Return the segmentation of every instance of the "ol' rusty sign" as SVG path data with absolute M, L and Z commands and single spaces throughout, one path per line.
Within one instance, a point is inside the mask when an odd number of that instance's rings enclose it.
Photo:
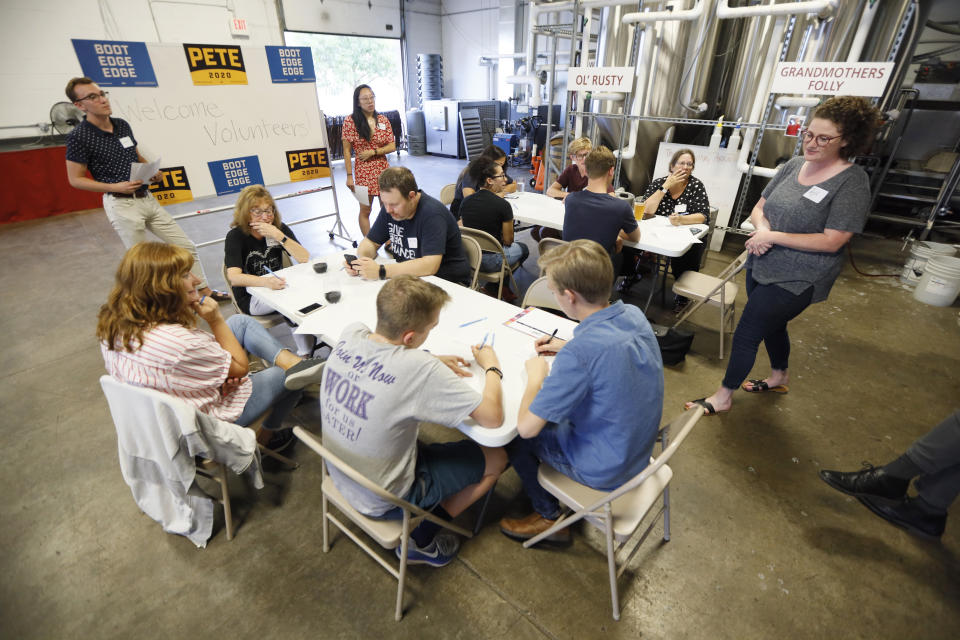
M 632 91 L 635 71 L 633 67 L 581 67 L 569 69 L 567 91 L 619 92 L 627 93 Z

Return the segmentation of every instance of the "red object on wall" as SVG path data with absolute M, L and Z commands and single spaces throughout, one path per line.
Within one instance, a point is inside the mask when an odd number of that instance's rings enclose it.
M 75 189 L 69 185 L 66 175 L 64 145 L 27 150 L 0 152 L 0 192 L 3 196 L 0 200 L 0 224 L 42 218 L 75 211 L 102 207 L 102 194 Z

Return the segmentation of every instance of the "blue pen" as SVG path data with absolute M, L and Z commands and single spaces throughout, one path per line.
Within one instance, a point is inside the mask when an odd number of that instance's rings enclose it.
M 466 322 L 458 326 L 461 328 L 468 326 L 487 319 L 486 317 L 482 317 L 471 321 Z
M 484 337 L 482 342 L 480 346 L 480 350 L 481 349 L 485 346 L 486 341 L 489 336 L 489 332 L 487 332 Z
M 271 275 L 278 279 L 280 279 L 280 277 L 268 267 L 264 265 L 264 269 Z

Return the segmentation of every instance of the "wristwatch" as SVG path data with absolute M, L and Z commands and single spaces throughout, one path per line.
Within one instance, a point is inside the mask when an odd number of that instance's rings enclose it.
M 385 265 L 381 264 L 380 266 L 379 264 L 379 279 L 381 280 L 385 280 L 386 278 L 386 270 Z
M 667 195 L 669 194 L 669 190 L 665 187 L 661 187 L 660 190 L 664 193 L 662 194 Z
M 289 238 L 284 235 L 282 239 L 279 241 L 281 245 L 285 244 L 285 243 L 288 239 Z

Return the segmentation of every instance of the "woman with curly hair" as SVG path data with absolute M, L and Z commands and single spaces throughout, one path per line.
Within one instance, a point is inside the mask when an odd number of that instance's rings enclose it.
M 97 334 L 108 374 L 122 382 L 167 393 L 183 400 L 209 416 L 246 427 L 272 406 L 272 411 L 263 424 L 265 432 L 274 436 L 267 447 L 279 449 L 293 440 L 291 430 L 280 432 L 282 420 L 298 401 L 302 387 L 319 379 L 322 360 L 300 358 L 285 348 L 251 317 L 238 313 L 225 321 L 212 297 L 199 295 L 197 288 L 200 281 L 190 270 L 194 259 L 186 249 L 162 243 L 139 243 L 127 251 L 118 268 L 114 287 L 98 315 Z M 249 376 L 248 351 L 275 365 Z M 197 316 L 209 325 L 210 333 L 197 328 Z
M 746 272 L 747 301 L 733 337 L 730 359 L 722 384 L 713 395 L 686 403 L 687 408 L 701 406 L 706 416 L 729 410 L 733 393 L 739 386 L 748 392 L 787 392 L 790 344 L 786 324 L 813 303 L 825 300 L 843 265 L 843 248 L 865 225 L 870 201 L 869 182 L 865 170 L 849 161 L 853 156 L 868 151 L 880 118 L 879 112 L 868 100 L 858 97 L 833 97 L 815 108 L 808 128 L 802 131 L 803 155 L 792 159 L 782 166 L 764 190 L 750 217 L 755 229 L 745 245 L 750 255 Z M 772 371 L 766 378 L 744 381 L 752 369 L 761 340 L 766 345 Z
M 357 185 L 366 187 L 368 191 L 368 205 L 361 204 L 358 220 L 361 232 L 365 238 L 370 229 L 370 214 L 374 196 L 379 196 L 378 176 L 389 166 L 386 156 L 397 149 L 393 131 L 388 119 L 376 111 L 374 93 L 368 85 L 363 84 L 356 87 L 353 96 L 353 113 L 344 119 L 342 127 L 342 141 L 345 171 L 347 175 L 346 186 L 352 190 Z M 356 161 L 351 165 L 351 154 L 356 151 Z

